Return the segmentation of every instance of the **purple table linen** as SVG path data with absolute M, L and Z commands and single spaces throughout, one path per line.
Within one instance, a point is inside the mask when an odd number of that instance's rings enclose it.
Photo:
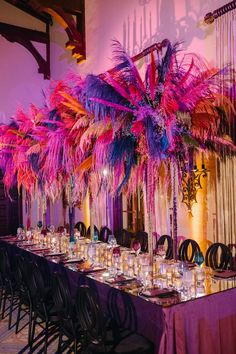
M 232 289 L 184 303 L 179 304 L 168 308 L 163 308 L 165 327 L 159 349 L 158 354 L 236 354 L 236 288 Z
M 109 312 L 109 299 L 115 298 L 121 316 L 125 318 L 128 309 L 131 311 L 133 319 L 130 325 L 132 329 L 145 336 L 155 344 L 155 354 L 236 354 L 236 288 L 231 289 L 207 296 L 168 307 L 164 308 L 139 297 L 125 293 L 106 284 L 93 279 L 78 272 L 73 271 L 62 265 L 47 261 L 51 271 L 59 271 L 65 274 L 69 282 L 73 297 L 76 293 L 76 291 L 81 284 L 87 284 L 91 287 L 98 293 L 104 312 Z M 6 246 L 9 250 L 12 256 L 18 252 L 26 252 L 32 259 L 36 259 L 40 256 L 25 251 L 7 243 L 1 241 L 1 246 Z

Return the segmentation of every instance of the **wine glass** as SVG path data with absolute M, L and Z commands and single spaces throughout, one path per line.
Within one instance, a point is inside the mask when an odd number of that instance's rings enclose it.
M 21 240 L 22 238 L 22 232 L 24 230 L 20 227 L 18 227 L 17 230 L 17 236 L 18 240 Z
M 117 242 L 115 236 L 113 235 L 109 235 L 108 240 L 108 244 L 112 246 L 116 246 Z
M 26 231 L 26 237 L 28 245 L 30 242 L 32 232 L 29 230 Z
M 114 268 L 114 274 L 115 272 L 114 276 L 116 277 L 118 275 L 118 271 L 119 265 L 121 254 L 120 247 L 118 246 L 116 247 L 114 247 L 112 252 L 113 256 Z
M 200 265 L 202 265 L 204 261 L 204 257 L 201 251 L 197 251 L 195 254 L 194 260 L 196 264 L 200 267 L 202 266 Z
M 132 247 L 132 248 L 135 252 L 135 254 L 137 257 L 140 252 L 141 250 L 141 245 L 139 241 L 138 240 L 134 240 Z
M 163 259 L 165 259 L 166 253 L 166 251 L 164 245 L 158 245 L 157 251 L 157 255 Z
M 96 242 L 98 241 L 98 234 L 97 230 L 94 230 L 94 232 L 93 241 Z
M 54 234 L 55 230 L 55 226 L 54 225 L 50 225 L 48 228 L 49 232 L 52 234 Z

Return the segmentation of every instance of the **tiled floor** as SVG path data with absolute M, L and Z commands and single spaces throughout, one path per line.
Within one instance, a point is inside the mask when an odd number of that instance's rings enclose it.
M 33 353 L 28 349 L 30 348 L 25 348 L 27 346 L 28 326 L 26 327 L 21 331 L 17 334 L 15 334 L 15 327 L 10 330 L 8 330 L 8 317 L 0 321 L 0 354 L 21 354 Z M 57 340 L 56 339 L 48 348 L 48 354 L 52 354 L 56 353 L 57 344 Z M 40 348 L 32 352 L 35 353 L 40 353 Z M 21 350 L 24 348 L 26 349 L 25 350 Z

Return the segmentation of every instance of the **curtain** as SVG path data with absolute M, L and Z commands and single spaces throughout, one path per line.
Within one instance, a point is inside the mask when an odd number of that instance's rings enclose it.
M 217 159 L 216 164 L 216 237 L 215 242 L 222 242 L 226 244 L 232 243 L 236 243 L 236 185 L 235 181 L 236 175 L 236 156 L 226 156 L 221 160 Z M 233 10 L 215 20 L 216 57 L 217 66 L 222 68 L 229 64 L 233 70 L 230 75 L 230 81 L 235 85 L 227 92 L 233 104 L 235 101 L 235 88 L 236 78 L 234 72 L 236 69 L 236 10 Z M 232 119 L 232 121 L 224 133 L 230 134 L 235 143 L 236 139 L 235 124 L 235 119 Z M 222 86 L 222 92 L 225 92 L 226 87 Z

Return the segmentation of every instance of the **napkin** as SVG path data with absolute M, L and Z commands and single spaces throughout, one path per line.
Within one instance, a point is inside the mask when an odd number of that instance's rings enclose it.
M 106 282 L 112 284 L 120 284 L 128 282 L 134 280 L 134 278 L 132 277 L 130 277 L 122 275 L 117 275 L 119 276 L 108 278 L 107 277 Z
M 64 264 L 75 263 L 83 262 L 83 259 L 79 258 L 72 258 L 70 259 L 66 259 L 62 261 Z
M 214 272 L 213 276 L 219 278 L 225 279 L 233 277 L 236 277 L 236 272 L 234 271 L 229 270 L 225 270 L 223 271 L 214 271 Z
M 176 290 L 162 289 L 154 288 L 152 289 L 148 289 L 139 294 L 141 295 L 150 298 L 152 297 L 165 298 L 174 297 L 172 296 L 177 296 L 179 294 Z

